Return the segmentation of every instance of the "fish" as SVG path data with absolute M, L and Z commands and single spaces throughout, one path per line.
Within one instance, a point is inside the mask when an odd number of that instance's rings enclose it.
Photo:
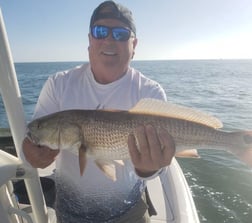
M 37 145 L 46 146 L 52 149 L 68 150 L 79 156 L 80 173 L 83 175 L 88 155 L 93 157 L 98 167 L 110 178 L 116 180 L 113 163 L 117 162 L 123 165 L 125 160 L 130 158 L 128 147 L 128 136 L 135 133 L 136 128 L 141 125 L 145 125 L 150 124 L 157 129 L 166 129 L 169 134 L 173 137 L 176 147 L 176 152 L 191 149 L 218 149 L 225 150 L 234 154 L 252 165 L 252 152 L 249 159 L 246 155 L 246 151 L 252 151 L 252 136 L 252 131 L 237 131 L 231 132 L 222 130 L 223 124 L 219 119 L 207 113 L 188 107 L 155 99 L 146 98 L 140 100 L 132 109 L 128 110 L 66 110 L 57 112 L 31 121 L 27 126 L 27 137 Z

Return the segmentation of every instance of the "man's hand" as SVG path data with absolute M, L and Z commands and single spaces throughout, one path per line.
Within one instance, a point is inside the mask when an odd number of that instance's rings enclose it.
M 130 152 L 131 159 L 134 166 L 137 174 L 142 177 L 146 177 L 150 176 L 163 167 L 170 165 L 171 161 L 174 156 L 175 152 L 175 144 L 173 139 L 165 129 L 160 129 L 158 132 L 151 124 L 146 126 L 139 126 L 136 130 L 136 135 L 129 135 L 128 140 L 129 154 Z
M 30 141 L 28 138 L 25 138 L 23 142 L 23 152 L 26 159 L 34 168 L 45 168 L 55 161 L 55 159 L 59 152 L 59 150 L 53 150 L 47 147 L 43 146 L 39 146 Z

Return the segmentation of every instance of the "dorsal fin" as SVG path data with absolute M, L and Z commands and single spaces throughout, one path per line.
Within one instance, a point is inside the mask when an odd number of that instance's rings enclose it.
M 220 128 L 223 126 L 221 121 L 218 119 L 210 115 L 194 109 L 187 107 L 155 99 L 145 98 L 146 99 L 141 99 L 133 108 L 128 111 L 131 113 L 155 115 L 172 118 L 182 119 L 193 122 L 205 125 L 217 129 L 215 128 Z

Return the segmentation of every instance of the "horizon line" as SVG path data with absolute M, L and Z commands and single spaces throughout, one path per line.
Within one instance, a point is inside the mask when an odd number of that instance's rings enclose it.
M 184 58 L 186 59 L 134 59 L 130 62 L 153 61 L 187 61 L 185 60 L 190 61 L 195 60 L 193 61 L 199 60 L 197 61 L 210 60 L 220 60 L 218 61 L 225 60 L 252 60 L 252 58 L 203 58 L 199 59 L 199 58 L 192 59 L 188 59 Z M 45 61 L 40 60 L 36 61 L 14 61 L 14 63 L 56 63 L 76 62 L 87 63 L 90 61 L 86 60 L 63 60 Z

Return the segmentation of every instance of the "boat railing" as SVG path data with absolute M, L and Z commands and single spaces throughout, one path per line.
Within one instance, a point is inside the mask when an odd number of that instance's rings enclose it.
M 49 221 L 48 219 L 47 210 L 38 175 L 37 170 L 31 167 L 27 168 L 23 157 L 22 159 L 22 142 L 24 138 L 26 128 L 25 119 L 21 95 L 17 79 L 12 57 L 8 39 L 1 10 L 0 8 L 0 81 L 0 93 L 3 100 L 9 123 L 18 158 L 11 157 L 3 152 L 1 152 L 1 167 L 0 176 L 4 175 L 2 180 L 5 184 L 1 184 L 1 193 L 8 192 L 8 182 L 17 174 L 20 174 L 20 170 L 24 169 L 24 179 L 27 191 L 32 208 L 35 222 L 38 223 L 45 223 Z M 1 222 L 10 222 L 12 223 L 16 221 L 6 220 L 10 217 L 6 217 L 5 221 L 1 218 Z M 7 193 L 5 198 L 7 199 L 10 194 Z M 4 200 L 1 194 L 0 201 Z M 31 176 L 26 178 L 28 172 Z M 1 208 L 6 208 L 6 206 L 1 206 Z M 9 203 L 12 203 L 10 198 Z

